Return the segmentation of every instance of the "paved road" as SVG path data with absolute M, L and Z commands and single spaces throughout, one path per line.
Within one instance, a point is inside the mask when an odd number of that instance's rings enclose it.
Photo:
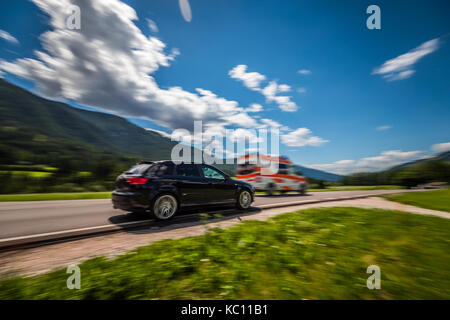
M 0 239 L 67 230 L 72 229 L 91 227 L 134 221 L 141 219 L 146 219 L 146 217 L 137 217 L 112 208 L 110 199 L 100 199 L 96 200 L 69 200 L 53 201 L 19 202 L 0 202 Z M 253 206 L 263 208 L 265 205 L 277 203 L 285 203 L 297 201 L 314 200 L 329 200 L 332 198 L 366 195 L 376 195 L 382 193 L 391 193 L 406 192 L 406 190 L 372 190 L 370 191 L 342 191 L 320 192 L 312 192 L 304 196 L 292 194 L 270 196 L 257 196 Z

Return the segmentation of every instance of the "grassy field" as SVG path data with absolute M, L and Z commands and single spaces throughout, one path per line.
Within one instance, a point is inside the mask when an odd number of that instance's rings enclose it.
M 450 187 L 445 189 L 416 193 L 410 193 L 400 194 L 388 195 L 382 196 L 389 200 L 425 208 L 430 209 L 450 212 Z
M 205 235 L 174 240 L 166 240 L 142 247 L 111 260 L 104 258 L 91 259 L 79 265 L 81 272 L 81 290 L 66 289 L 66 281 L 69 275 L 62 269 L 37 277 L 4 278 L 0 283 L 0 299 L 450 299 L 450 235 L 450 220 L 434 217 L 410 214 L 403 212 L 335 207 L 307 210 L 279 215 L 267 221 L 247 221 L 227 229 L 210 229 Z M 371 275 L 366 273 L 368 265 L 378 265 L 381 270 L 381 290 L 369 290 L 366 286 L 367 278 Z
M 111 198 L 111 192 L 80 192 L 76 193 L 47 193 L 25 194 L 6 194 L 0 195 L 0 202 L 15 201 L 35 201 L 58 200 L 69 200 L 92 199 L 100 199 Z

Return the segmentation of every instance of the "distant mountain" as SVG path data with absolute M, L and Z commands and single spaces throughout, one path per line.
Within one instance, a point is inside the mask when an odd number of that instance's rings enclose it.
M 83 165 L 98 160 L 131 161 L 131 159 L 144 158 L 149 160 L 166 159 L 170 158 L 171 149 L 177 143 L 155 132 L 148 131 L 131 123 L 125 119 L 114 115 L 75 108 L 65 104 L 45 99 L 35 95 L 0 78 L 0 163 L 11 163 L 22 162 L 56 164 L 61 161 L 77 161 Z
M 385 171 L 388 171 L 395 170 L 403 168 L 405 168 L 429 162 L 439 161 L 450 162 L 450 151 L 446 151 L 446 152 L 441 153 L 428 158 L 418 160 L 401 164 L 390 168 Z
M 437 182 L 450 182 L 450 150 L 431 157 L 415 161 L 404 163 L 379 172 L 363 173 L 358 173 L 346 176 L 342 179 L 344 183 L 350 185 L 381 185 L 385 184 L 400 185 L 411 187 L 424 183 Z
M 342 180 L 343 176 L 323 171 L 306 167 L 298 165 L 295 166 L 308 178 L 311 178 L 319 180 L 322 180 L 330 182 L 338 182 Z

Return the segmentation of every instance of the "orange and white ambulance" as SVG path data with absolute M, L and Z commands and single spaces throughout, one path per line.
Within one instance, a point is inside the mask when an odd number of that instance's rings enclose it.
M 255 154 L 250 154 L 239 158 L 237 162 L 236 178 L 251 184 L 257 191 L 264 191 L 269 195 L 273 195 L 274 191 L 279 191 L 283 193 L 289 191 L 296 191 L 302 194 L 305 194 L 308 187 L 307 180 L 300 171 L 288 158 L 283 156 L 277 157 L 267 155 Z

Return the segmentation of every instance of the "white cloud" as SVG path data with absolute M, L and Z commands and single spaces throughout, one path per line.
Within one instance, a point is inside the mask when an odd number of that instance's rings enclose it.
M 303 94 L 301 93 L 306 93 L 307 89 L 304 87 L 301 87 L 297 88 L 296 92 L 297 90 L 297 92 Z
M 383 131 L 388 130 L 392 128 L 392 126 L 388 125 L 381 125 L 383 126 L 379 126 L 375 129 L 378 131 Z
M 316 136 L 313 136 L 311 130 L 307 128 L 299 128 L 287 134 L 281 135 L 281 140 L 285 145 L 294 147 L 313 146 L 319 146 L 329 141 Z
M 358 161 L 352 160 L 342 160 L 331 163 L 306 165 L 311 168 L 322 170 L 338 174 L 347 174 L 359 172 L 372 172 L 384 170 L 403 163 L 420 159 L 425 157 L 423 151 L 413 151 L 403 152 L 400 150 L 383 151 L 379 156 L 362 158 Z
M 450 149 L 450 142 L 446 142 L 448 143 L 441 143 L 432 145 L 431 150 L 437 152 L 442 152 L 449 151 Z
M 291 91 L 291 87 L 289 85 L 285 84 L 281 84 L 279 85 L 278 86 L 278 91 L 281 92 L 287 92 Z
M 267 78 L 263 75 L 257 72 L 246 72 L 248 66 L 244 65 L 237 65 L 237 66 L 230 70 L 228 75 L 232 78 L 237 79 L 242 81 L 246 87 L 252 90 L 256 90 L 259 89 L 260 83 Z
M 261 138 L 258 137 L 257 132 L 256 130 L 251 130 L 239 128 L 235 130 L 232 133 L 231 138 L 230 136 L 231 141 L 243 142 L 244 141 L 250 141 L 254 143 L 262 141 Z
M 274 102 L 278 105 L 281 110 L 288 112 L 294 112 L 299 108 L 295 103 L 291 101 L 291 96 L 277 96 L 278 93 L 284 92 L 288 89 L 291 90 L 290 86 L 284 84 L 278 85 L 277 81 L 271 81 L 265 88 L 260 91 L 265 97 L 267 102 Z
M 7 41 L 15 44 L 19 44 L 19 41 L 17 39 L 7 32 L 3 30 L 0 30 L 0 38 L 1 38 Z
M 180 10 L 185 21 L 187 22 L 191 22 L 192 18 L 191 8 L 188 0 L 179 0 L 179 4 Z
M 254 103 L 250 105 L 250 107 L 245 109 L 246 112 L 248 113 L 252 113 L 259 112 L 263 111 L 263 109 L 262 105 L 255 103 Z
M 155 33 L 158 33 L 159 31 L 157 24 L 152 20 L 148 18 L 145 20 L 147 20 L 147 24 L 151 31 Z
M 135 10 L 123 2 L 116 0 L 85 1 L 81 2 L 49 0 L 34 0 L 35 4 L 49 16 L 50 30 L 40 36 L 44 51 L 35 51 L 36 58 L 24 58 L 9 62 L 0 60 L 0 69 L 35 82 L 38 92 L 47 97 L 61 100 L 71 99 L 82 105 L 99 108 L 123 116 L 147 119 L 170 129 L 181 128 L 192 129 L 194 120 L 203 120 L 204 124 L 214 124 L 247 126 L 257 126 L 257 121 L 249 116 L 237 102 L 220 97 L 210 91 L 199 88 L 196 93 L 187 91 L 180 87 L 160 88 L 153 74 L 161 67 L 168 67 L 179 53 L 176 48 L 167 54 L 166 44 L 154 36 L 146 37 L 134 23 L 137 18 Z M 74 3 L 79 5 L 83 16 L 82 29 L 73 31 L 67 29 L 65 19 L 67 6 Z
M 260 127 L 263 128 L 277 128 L 281 130 L 284 130 L 282 129 L 283 127 L 285 131 L 290 129 L 288 127 L 284 127 L 283 125 L 276 121 L 271 119 L 264 118 L 260 120 L 262 124 Z
M 230 77 L 242 81 L 246 87 L 254 91 L 258 91 L 265 96 L 267 102 L 273 102 L 277 104 L 282 111 L 289 112 L 293 112 L 297 111 L 298 107 L 296 103 L 292 102 L 290 96 L 279 96 L 276 94 L 291 91 L 291 86 L 284 84 L 278 84 L 277 81 L 270 81 L 268 85 L 261 89 L 261 83 L 266 80 L 266 76 L 261 74 L 257 72 L 247 72 L 247 65 L 238 65 L 230 70 L 229 73 Z
M 302 69 L 297 71 L 298 74 L 307 75 L 311 74 L 311 71 L 306 69 Z
M 379 74 L 389 81 L 392 81 L 406 79 L 410 77 L 414 74 L 415 70 L 413 68 L 414 64 L 418 62 L 422 58 L 427 55 L 435 51 L 439 48 L 440 42 L 439 38 L 436 38 L 423 43 L 419 46 L 413 49 L 408 52 L 397 57 L 389 60 L 379 67 L 373 70 L 372 74 Z

